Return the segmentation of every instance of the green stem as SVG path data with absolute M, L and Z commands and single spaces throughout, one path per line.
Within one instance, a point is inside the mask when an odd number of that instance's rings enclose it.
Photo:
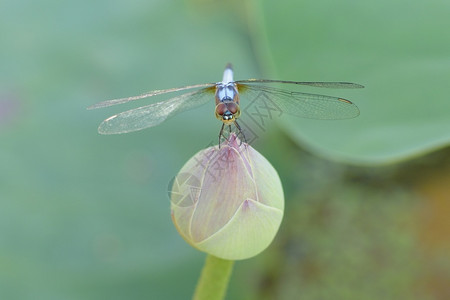
M 208 255 L 207 257 L 197 285 L 193 299 L 196 300 L 219 300 L 224 299 L 232 269 L 234 261 L 221 259 L 211 255 Z

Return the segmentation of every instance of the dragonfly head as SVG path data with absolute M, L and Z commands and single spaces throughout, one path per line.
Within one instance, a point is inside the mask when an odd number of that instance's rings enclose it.
M 240 109 L 238 104 L 234 102 L 230 101 L 228 102 L 221 102 L 216 106 L 215 111 L 216 118 L 223 122 L 223 123 L 227 125 L 231 125 L 240 115 Z

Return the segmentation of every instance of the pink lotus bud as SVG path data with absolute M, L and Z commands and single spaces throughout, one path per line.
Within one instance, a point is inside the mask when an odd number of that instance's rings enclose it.
M 195 248 L 220 258 L 231 260 L 245 259 L 255 256 L 265 249 L 273 240 L 282 220 L 284 209 L 284 198 L 281 182 L 276 171 L 264 157 L 249 145 L 241 144 L 233 133 L 227 142 L 219 146 L 211 147 L 199 152 L 184 165 L 175 179 L 172 189 L 171 198 L 171 209 L 173 221 L 177 229 L 184 239 Z

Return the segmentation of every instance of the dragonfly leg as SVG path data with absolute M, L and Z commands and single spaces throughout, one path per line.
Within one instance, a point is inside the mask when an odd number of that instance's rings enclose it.
M 225 124 L 222 124 L 222 126 L 219 133 L 219 148 L 220 150 L 221 142 L 221 138 L 224 137 L 223 134 L 223 132 Z
M 238 132 L 237 136 L 241 135 L 242 138 L 246 144 L 248 144 L 245 136 L 242 130 L 241 129 L 240 125 L 236 122 L 238 121 L 234 121 L 234 123 L 238 131 Z M 241 143 L 242 145 L 242 141 L 241 139 Z

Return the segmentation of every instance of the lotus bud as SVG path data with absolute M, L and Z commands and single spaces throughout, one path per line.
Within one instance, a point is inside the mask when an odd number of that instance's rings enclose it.
M 199 250 L 223 259 L 234 260 L 250 258 L 262 252 L 273 240 L 282 220 L 284 209 L 284 197 L 280 179 L 276 171 L 264 157 L 249 145 L 242 142 L 232 133 L 228 140 L 220 146 L 210 147 L 199 152 L 186 163 L 175 178 L 171 193 L 171 215 L 176 228 L 184 239 L 191 245 Z

